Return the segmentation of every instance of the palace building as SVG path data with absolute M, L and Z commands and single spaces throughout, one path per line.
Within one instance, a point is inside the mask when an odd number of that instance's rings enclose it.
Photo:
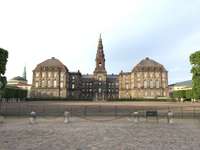
M 168 77 L 166 69 L 162 65 L 151 59 L 147 58 L 143 60 L 137 65 L 133 69 L 131 72 L 122 72 L 118 74 L 107 74 L 105 66 L 105 58 L 102 41 L 101 34 L 100 36 L 97 49 L 96 58 L 95 60 L 96 62 L 95 68 L 93 74 L 82 74 L 79 70 L 76 72 L 70 72 L 66 66 L 59 60 L 53 57 L 37 65 L 33 72 L 33 78 L 31 92 L 31 98 L 60 98 L 75 99 L 98 100 L 105 100 L 122 98 L 153 97 L 164 97 L 168 96 Z

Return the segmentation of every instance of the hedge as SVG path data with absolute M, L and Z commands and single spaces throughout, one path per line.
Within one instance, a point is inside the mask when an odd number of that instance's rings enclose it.
M 5 98 L 21 98 L 19 99 L 26 98 L 27 97 L 27 93 L 28 91 L 24 89 L 17 88 L 13 87 L 6 87 L 2 92 L 2 97 Z

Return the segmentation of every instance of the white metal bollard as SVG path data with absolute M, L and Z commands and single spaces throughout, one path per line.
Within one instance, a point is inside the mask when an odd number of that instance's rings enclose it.
M 168 123 L 170 124 L 174 123 L 173 118 L 173 112 L 172 111 L 168 111 L 168 112 L 167 116 L 168 114 L 167 120 L 168 118 Z
M 135 123 L 139 122 L 139 113 L 137 112 L 135 112 L 133 113 L 134 117 L 134 121 Z
M 4 116 L 0 116 L 0 123 L 4 123 L 4 118 L 5 120 Z
M 30 119 L 30 124 L 35 124 L 36 122 L 36 112 L 32 111 L 30 114 L 30 118 L 29 121 Z
M 64 123 L 69 123 L 69 117 L 70 113 L 67 111 L 65 111 L 64 114 Z

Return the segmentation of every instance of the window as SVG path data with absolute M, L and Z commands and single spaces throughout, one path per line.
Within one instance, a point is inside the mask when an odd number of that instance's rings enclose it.
M 37 88 L 39 87 L 39 83 L 37 81 L 35 84 L 36 89 Z
M 101 65 L 103 64 L 99 63 L 99 67 L 103 66 Z
M 51 87 L 51 82 L 52 81 L 48 80 L 48 87 Z
M 163 88 L 166 88 L 166 84 L 164 82 L 163 84 Z
M 102 92 L 101 88 L 99 88 L 98 91 L 100 94 Z
M 102 79 L 101 75 L 98 79 L 100 82 Z
M 44 79 L 45 76 L 45 72 L 42 72 L 42 76 Z
M 48 72 L 48 76 L 50 79 L 51 76 L 51 72 Z
M 72 89 L 76 88 L 75 87 L 74 83 L 73 85 L 72 83 Z
M 58 77 L 57 76 L 57 72 L 54 72 L 54 78 Z
M 144 75 L 145 79 L 147 76 L 147 72 L 145 72 Z
M 128 90 L 129 89 L 129 85 L 127 83 L 126 85 L 126 89 Z
M 152 78 L 153 77 L 153 73 L 150 73 L 150 77 Z
M 150 82 L 150 88 L 153 88 L 154 86 L 152 79 Z
M 99 82 L 99 85 L 101 85 L 101 82 Z
M 73 81 L 75 78 L 75 76 L 72 76 Z
M 62 82 L 60 82 L 60 87 L 63 88 L 64 87 L 64 83 Z
M 156 81 L 156 88 L 159 88 L 160 86 L 160 85 L 159 81 Z
M 60 75 L 60 80 L 63 81 L 64 79 L 64 73 L 63 71 Z
M 42 87 L 45 87 L 45 82 L 46 81 L 42 80 Z
M 36 73 L 36 77 L 39 77 L 39 74 L 41 73 L 37 72 Z
M 144 81 L 144 88 L 147 88 L 148 86 L 148 85 L 147 81 Z
M 54 80 L 54 88 L 57 87 L 57 82 L 58 81 Z

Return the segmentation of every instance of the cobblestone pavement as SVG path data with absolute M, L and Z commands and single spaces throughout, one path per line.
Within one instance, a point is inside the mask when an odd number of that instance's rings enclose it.
M 57 118 L 49 117 L 47 118 L 41 118 L 37 119 L 37 123 L 32 125 L 29 122 L 28 118 L 6 118 L 2 124 L 0 124 L 0 150 L 200 150 L 200 121 L 191 119 L 175 120 L 174 124 L 167 124 L 166 120 L 162 119 L 157 123 L 155 119 L 151 119 L 147 122 L 142 118 L 139 123 L 135 123 L 131 118 L 103 118 L 97 117 L 88 119 L 78 118 L 71 118 L 70 123 L 65 125 L 63 122 L 63 118 Z

